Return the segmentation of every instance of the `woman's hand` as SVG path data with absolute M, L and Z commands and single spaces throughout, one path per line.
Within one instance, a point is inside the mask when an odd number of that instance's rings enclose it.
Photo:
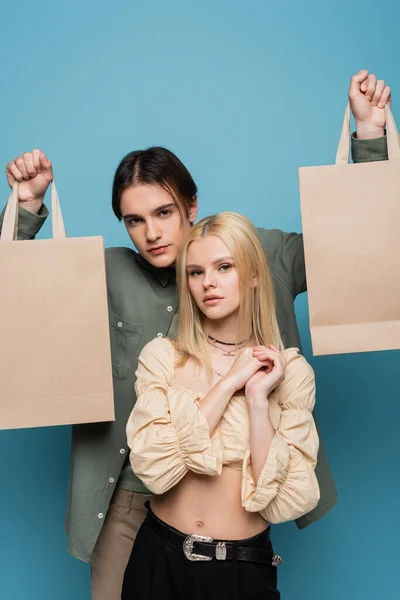
M 227 383 L 233 391 L 237 391 L 243 388 L 247 383 L 260 369 L 270 367 L 270 362 L 266 359 L 264 360 L 261 355 L 257 356 L 255 353 L 255 348 L 249 347 L 241 350 L 231 367 L 224 377 L 223 380 Z
M 266 400 L 271 392 L 283 381 L 286 364 L 286 359 L 284 353 L 280 351 L 272 345 L 268 348 L 259 346 L 253 348 L 253 357 L 265 365 L 261 368 L 247 380 L 245 387 L 245 395 L 248 400 Z

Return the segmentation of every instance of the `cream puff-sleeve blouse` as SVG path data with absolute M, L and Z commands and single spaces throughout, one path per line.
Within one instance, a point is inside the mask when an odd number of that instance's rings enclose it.
M 243 507 L 249 512 L 259 512 L 268 522 L 277 523 L 295 519 L 315 508 L 319 500 L 319 486 L 314 471 L 316 464 L 319 441 L 312 413 L 315 402 L 315 387 L 313 370 L 296 348 L 285 350 L 287 362 L 284 380 L 269 397 L 270 417 L 276 432 L 262 471 L 256 484 L 252 473 L 249 440 L 249 419 L 245 396 L 235 395 L 229 403 L 214 433 L 210 436 L 207 420 L 201 411 L 202 395 L 180 385 L 174 378 L 175 362 L 175 351 L 171 342 L 164 338 L 157 338 L 146 345 L 139 358 L 136 383 L 137 401 L 127 423 L 127 435 L 132 469 L 154 494 L 163 494 L 177 484 L 189 471 L 210 476 L 219 476 L 224 465 L 242 470 L 241 498 Z

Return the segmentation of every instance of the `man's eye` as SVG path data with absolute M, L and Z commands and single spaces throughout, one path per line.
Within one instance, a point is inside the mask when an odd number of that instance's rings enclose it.
M 132 218 L 128 220 L 128 225 L 133 226 L 137 225 L 141 220 L 138 218 Z
M 168 209 L 166 209 L 161 211 L 160 211 L 159 215 L 163 217 L 170 216 L 168 215 L 172 214 L 172 210 Z

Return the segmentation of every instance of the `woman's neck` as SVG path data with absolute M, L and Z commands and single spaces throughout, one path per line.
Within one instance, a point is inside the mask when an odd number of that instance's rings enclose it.
M 217 320 L 206 319 L 206 330 L 208 335 L 215 339 L 221 340 L 226 342 L 235 343 L 239 343 L 244 341 L 238 338 L 238 315 L 231 315 L 223 319 Z

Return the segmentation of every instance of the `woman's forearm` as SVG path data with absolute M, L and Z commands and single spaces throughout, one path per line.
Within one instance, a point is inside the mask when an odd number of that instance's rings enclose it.
M 266 461 L 275 434 L 275 430 L 270 419 L 268 399 L 264 398 L 248 398 L 249 413 L 251 465 L 254 480 L 256 484 Z
M 212 435 L 227 407 L 233 395 L 236 391 L 230 380 L 224 378 L 215 384 L 201 401 L 199 405 L 201 411 L 207 419 L 209 425 L 210 435 Z

